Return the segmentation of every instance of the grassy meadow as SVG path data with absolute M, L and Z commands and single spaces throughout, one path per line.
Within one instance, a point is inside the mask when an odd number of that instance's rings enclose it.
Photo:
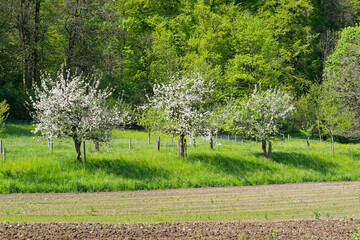
M 75 159 L 75 150 L 71 139 L 54 140 L 53 147 L 53 153 L 51 153 L 46 139 L 31 133 L 33 126 L 26 124 L 8 123 L 2 137 L 3 145 L 6 149 L 6 162 L 0 161 L 0 193 L 70 192 L 127 191 L 131 190 L 200 187 L 256 185 L 282 183 L 340 181 L 360 180 L 360 143 L 343 144 L 335 143 L 335 155 L 330 155 L 330 142 L 321 142 L 315 139 L 311 140 L 311 146 L 307 147 L 305 138 L 294 138 L 290 141 L 278 141 L 273 144 L 273 154 L 271 158 L 264 158 L 261 154 L 261 143 L 257 143 L 224 138 L 219 139 L 213 150 L 209 150 L 209 143 L 199 138 L 196 148 L 188 144 L 188 157 L 183 159 L 177 156 L 176 138 L 171 144 L 171 136 L 157 133 L 152 133 L 151 145 L 147 144 L 147 132 L 138 130 L 117 130 L 113 132 L 109 149 L 104 145 L 100 145 L 100 152 L 96 152 L 93 144 L 87 141 L 86 148 L 86 164 L 78 163 Z M 155 150 L 155 142 L 159 135 L 161 139 L 161 148 L 159 152 Z M 133 145 L 130 152 L 129 148 L 129 137 Z

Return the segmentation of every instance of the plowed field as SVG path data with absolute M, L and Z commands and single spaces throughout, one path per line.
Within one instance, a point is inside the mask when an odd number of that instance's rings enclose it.
M 18 194 L 0 195 L 0 239 L 348 239 L 352 239 L 350 235 L 358 232 L 357 228 L 360 222 L 360 201 L 359 196 L 360 182 L 333 182 L 329 183 L 311 183 L 242 187 L 162 190 L 149 191 L 106 193 L 92 193 L 76 194 L 72 193 L 58 194 Z
M 278 221 L 256 222 L 213 222 L 153 223 L 118 224 L 112 223 L 101 224 L 89 223 L 0 223 L 0 239 L 105 239 L 282 239 L 286 240 L 293 239 L 345 239 L 350 238 L 360 221 L 358 220 L 301 220 L 297 221 Z

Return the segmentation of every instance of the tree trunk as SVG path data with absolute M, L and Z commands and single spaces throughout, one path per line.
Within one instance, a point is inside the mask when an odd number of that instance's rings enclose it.
M 269 142 L 268 145 L 269 143 L 268 150 L 268 157 L 271 157 L 272 153 L 272 143 L 270 140 Z
M 95 149 L 98 153 L 99 149 L 99 142 L 96 141 L 95 144 Z
M 180 157 L 184 157 L 185 148 L 184 141 L 184 137 L 185 137 L 182 133 L 180 136 Z
M 321 130 L 319 122 L 319 118 L 317 115 L 318 125 L 317 123 L 318 127 L 319 137 L 319 141 L 322 142 Z
M 41 0 L 35 0 L 35 26 L 34 37 L 33 56 L 32 76 L 32 85 L 38 78 L 38 73 L 39 69 L 38 66 L 39 58 L 38 47 L 40 39 L 40 14 Z
M 77 156 L 76 160 L 79 162 L 82 162 L 81 151 L 81 139 L 76 138 L 78 137 L 73 137 L 73 139 L 74 143 Z
M 78 24 L 81 13 L 81 7 L 79 1 L 76 1 L 76 5 L 75 7 L 73 19 L 72 26 L 69 27 L 68 32 L 68 45 L 66 61 L 66 75 L 67 77 L 68 73 L 67 71 L 71 71 L 74 54 L 74 50 L 78 36 Z
M 334 152 L 334 138 L 332 133 L 331 135 L 331 153 L 333 156 Z
M 266 141 L 265 139 L 262 139 L 262 152 L 264 157 L 268 157 L 267 156 L 266 144 L 267 146 Z
M 86 163 L 86 151 L 85 140 L 83 143 L 83 162 Z
M 210 149 L 213 149 L 213 137 L 211 135 L 210 140 Z
M 29 83 L 29 78 L 31 77 L 29 72 L 31 57 L 31 35 L 32 31 L 30 22 L 31 20 L 31 10 L 32 6 L 31 2 L 28 2 L 24 0 L 21 0 L 20 3 L 19 15 L 17 17 L 17 25 L 19 32 L 19 36 L 20 44 L 22 52 L 21 54 L 22 72 L 22 80 L 23 88 L 24 92 L 26 92 L 27 86 Z

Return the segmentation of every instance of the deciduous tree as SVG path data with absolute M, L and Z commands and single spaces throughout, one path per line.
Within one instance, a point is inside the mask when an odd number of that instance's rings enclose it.
M 154 94 L 151 98 L 150 96 L 148 105 L 146 106 L 153 117 L 153 119 L 148 119 L 150 126 L 166 133 L 174 133 L 180 135 L 180 156 L 184 158 L 184 140 L 186 136 L 204 135 L 204 123 L 212 113 L 206 109 L 206 104 L 212 92 L 212 84 L 204 80 L 200 75 L 184 76 L 178 74 L 170 78 L 169 82 L 160 84 L 155 84 L 153 90 Z
M 127 113 L 120 105 L 114 108 L 107 107 L 105 100 L 111 95 L 110 89 L 99 90 L 100 79 L 92 82 L 80 75 L 70 75 L 70 70 L 66 75 L 62 69 L 58 74 L 56 80 L 47 74 L 43 75 L 41 79 L 41 86 L 34 85 L 35 98 L 30 97 L 29 105 L 33 108 L 32 114 L 36 127 L 34 132 L 40 132 L 48 138 L 55 138 L 70 137 L 73 139 L 77 156 L 77 161 L 81 162 L 81 144 L 83 140 L 105 141 L 112 128 L 117 127 L 124 123 Z
M 253 92 L 248 101 L 243 101 L 240 108 L 241 114 L 238 114 L 241 118 L 239 122 L 243 127 L 247 134 L 262 140 L 262 150 L 265 157 L 271 156 L 271 137 L 279 133 L 279 130 L 285 119 L 291 114 L 295 107 L 291 103 L 291 96 L 278 88 L 270 88 L 265 91 L 255 87 Z M 269 144 L 269 152 L 266 151 L 267 141 Z
M 345 136 L 357 139 L 360 138 L 360 123 L 359 119 L 360 115 L 360 72 L 358 71 L 360 67 L 360 27 L 348 27 L 342 31 L 341 37 L 333 54 L 329 56 L 324 73 L 325 82 L 327 89 L 330 89 L 331 94 L 341 106 L 349 107 L 349 109 L 354 117 L 351 128 L 347 131 L 343 133 Z
M 324 132 L 331 136 L 331 149 L 330 147 L 331 154 L 334 154 L 334 136 L 344 134 L 348 130 L 351 125 L 352 121 L 352 116 L 348 106 L 342 105 L 339 98 L 337 98 L 332 89 L 324 88 L 321 95 L 319 99 L 320 125 L 326 131 Z

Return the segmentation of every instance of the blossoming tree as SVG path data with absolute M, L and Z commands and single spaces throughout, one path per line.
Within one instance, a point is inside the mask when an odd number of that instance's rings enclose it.
M 248 101 L 241 102 L 240 113 L 238 116 L 242 119 L 239 122 L 247 134 L 262 140 L 262 152 L 265 157 L 271 156 L 271 136 L 278 134 L 281 126 L 284 121 L 291 113 L 295 109 L 291 102 L 291 97 L 283 91 L 277 88 L 269 88 L 267 91 L 259 90 L 256 86 Z M 267 154 L 267 141 L 269 144 L 269 150 Z
M 212 92 L 212 84 L 204 80 L 199 74 L 190 76 L 181 76 L 178 74 L 170 78 L 169 82 L 161 84 L 155 84 L 153 88 L 154 95 L 149 98 L 149 103 L 144 107 L 151 113 L 152 119 L 148 119 L 147 125 L 156 130 L 168 133 L 174 133 L 180 135 L 180 156 L 184 158 L 184 140 L 186 136 L 194 136 L 198 135 L 205 136 L 206 130 L 201 126 L 205 126 L 204 121 L 210 117 L 211 111 L 207 110 L 206 105 Z
M 123 110 L 122 105 L 115 107 L 111 107 L 107 106 L 105 101 L 111 94 L 110 89 L 99 90 L 100 80 L 90 81 L 85 81 L 85 78 L 80 75 L 73 75 L 67 74 L 62 69 L 58 74 L 56 79 L 52 79 L 50 75 L 43 75 L 41 79 L 41 86 L 34 85 L 34 98 L 30 97 L 29 104 L 33 110 L 32 116 L 36 125 L 35 132 L 40 132 L 45 136 L 49 138 L 55 138 L 70 137 L 73 139 L 77 156 L 77 161 L 82 162 L 81 155 L 81 144 L 83 140 L 90 140 L 98 142 L 105 141 L 112 128 L 123 124 L 127 116 L 127 111 Z

